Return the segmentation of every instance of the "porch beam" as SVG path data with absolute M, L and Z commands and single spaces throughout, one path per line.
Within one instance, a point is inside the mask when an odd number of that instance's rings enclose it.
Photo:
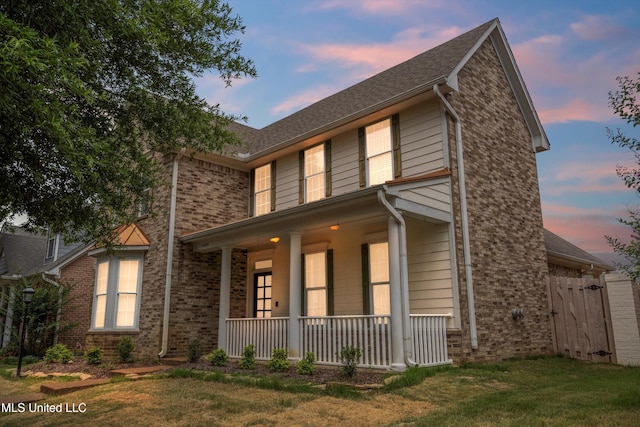
M 302 292 L 301 287 L 302 279 L 301 258 L 302 254 L 301 243 L 301 234 L 298 232 L 292 232 L 290 235 L 290 249 L 289 300 L 289 358 L 296 360 L 300 359 L 300 330 L 299 319 L 301 315 L 301 310 Z
M 389 267 L 390 294 L 391 327 L 392 349 L 392 361 L 391 366 L 392 370 L 402 371 L 406 369 L 405 358 L 404 344 L 402 291 L 400 249 L 400 237 L 401 229 L 397 221 L 391 216 L 388 217 L 388 245 Z
M 230 296 L 231 274 L 231 261 L 232 247 L 227 246 L 222 247 L 221 266 L 220 289 L 219 314 L 218 335 L 218 347 L 227 350 L 227 325 L 226 320 L 230 315 Z

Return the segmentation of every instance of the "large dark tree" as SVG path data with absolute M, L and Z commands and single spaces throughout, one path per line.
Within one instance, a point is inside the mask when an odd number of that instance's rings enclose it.
M 632 125 L 634 129 L 640 126 L 640 72 L 635 80 L 627 76 L 617 78 L 619 89 L 609 94 L 609 104 L 618 116 L 628 124 Z M 629 218 L 618 220 L 631 228 L 631 235 L 628 242 L 609 236 L 605 237 L 616 253 L 623 255 L 629 262 L 621 267 L 634 279 L 640 278 L 640 212 L 633 210 L 629 210 Z M 608 135 L 611 142 L 630 150 L 634 153 L 636 161 L 636 167 L 618 166 L 617 171 L 618 175 L 629 188 L 640 194 L 640 139 L 629 135 L 619 129 L 615 130 L 608 129 Z
M 216 72 L 228 85 L 236 78 L 256 75 L 253 63 L 241 55 L 238 34 L 244 31 L 241 19 L 233 13 L 228 4 L 213 0 L 1 0 L 0 5 L 0 223 L 19 213 L 29 215 L 28 227 L 49 227 L 54 232 L 83 236 L 85 240 L 104 240 L 115 223 L 132 220 L 148 189 L 160 184 L 155 156 L 188 147 L 199 152 L 215 151 L 235 141 L 233 134 L 226 130 L 226 124 L 238 118 L 226 114 L 197 95 L 193 79 L 208 71 Z

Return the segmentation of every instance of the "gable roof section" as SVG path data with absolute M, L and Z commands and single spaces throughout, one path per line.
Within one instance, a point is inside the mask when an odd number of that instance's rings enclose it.
M 43 235 L 35 234 L 27 232 L 19 227 L 12 227 L 12 231 L 3 231 L 0 238 L 2 242 L 3 271 L 0 271 L 3 278 L 20 277 L 42 266 L 44 261 L 44 256 L 47 243 L 47 237 Z
M 518 69 L 499 22 L 496 18 L 449 41 L 335 94 L 319 101 L 297 112 L 259 130 L 244 129 L 244 136 L 250 148 L 250 153 L 239 156 L 247 161 L 258 158 L 375 112 L 421 93 L 429 92 L 435 84 L 444 84 L 457 91 L 457 74 L 475 52 L 487 39 L 491 38 L 530 131 L 535 149 L 540 152 L 550 147 Z
M 607 271 L 611 271 L 615 269 L 599 259 L 546 229 L 544 229 L 545 246 L 549 258 L 556 258 L 571 264 L 579 264 L 584 265 L 585 270 L 595 267 L 600 270 Z

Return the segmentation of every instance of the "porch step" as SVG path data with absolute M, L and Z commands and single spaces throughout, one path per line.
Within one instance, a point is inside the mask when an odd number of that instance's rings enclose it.
M 188 360 L 187 357 L 172 357 L 168 358 L 162 358 L 158 360 L 160 360 L 160 364 L 164 365 L 177 366 L 187 363 Z
M 56 395 L 70 393 L 79 390 L 109 383 L 111 379 L 105 378 L 100 379 L 96 379 L 82 380 L 67 382 L 55 383 L 51 382 L 42 384 L 40 388 L 41 392 L 47 394 L 54 394 Z

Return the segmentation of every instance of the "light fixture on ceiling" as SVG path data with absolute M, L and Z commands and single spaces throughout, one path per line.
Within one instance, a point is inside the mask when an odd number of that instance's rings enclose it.
M 268 240 L 273 243 L 278 243 L 280 241 L 280 237 L 275 236 L 277 237 L 272 237 Z
M 334 224 L 329 227 L 331 231 L 336 231 L 340 229 L 340 225 L 338 224 Z

